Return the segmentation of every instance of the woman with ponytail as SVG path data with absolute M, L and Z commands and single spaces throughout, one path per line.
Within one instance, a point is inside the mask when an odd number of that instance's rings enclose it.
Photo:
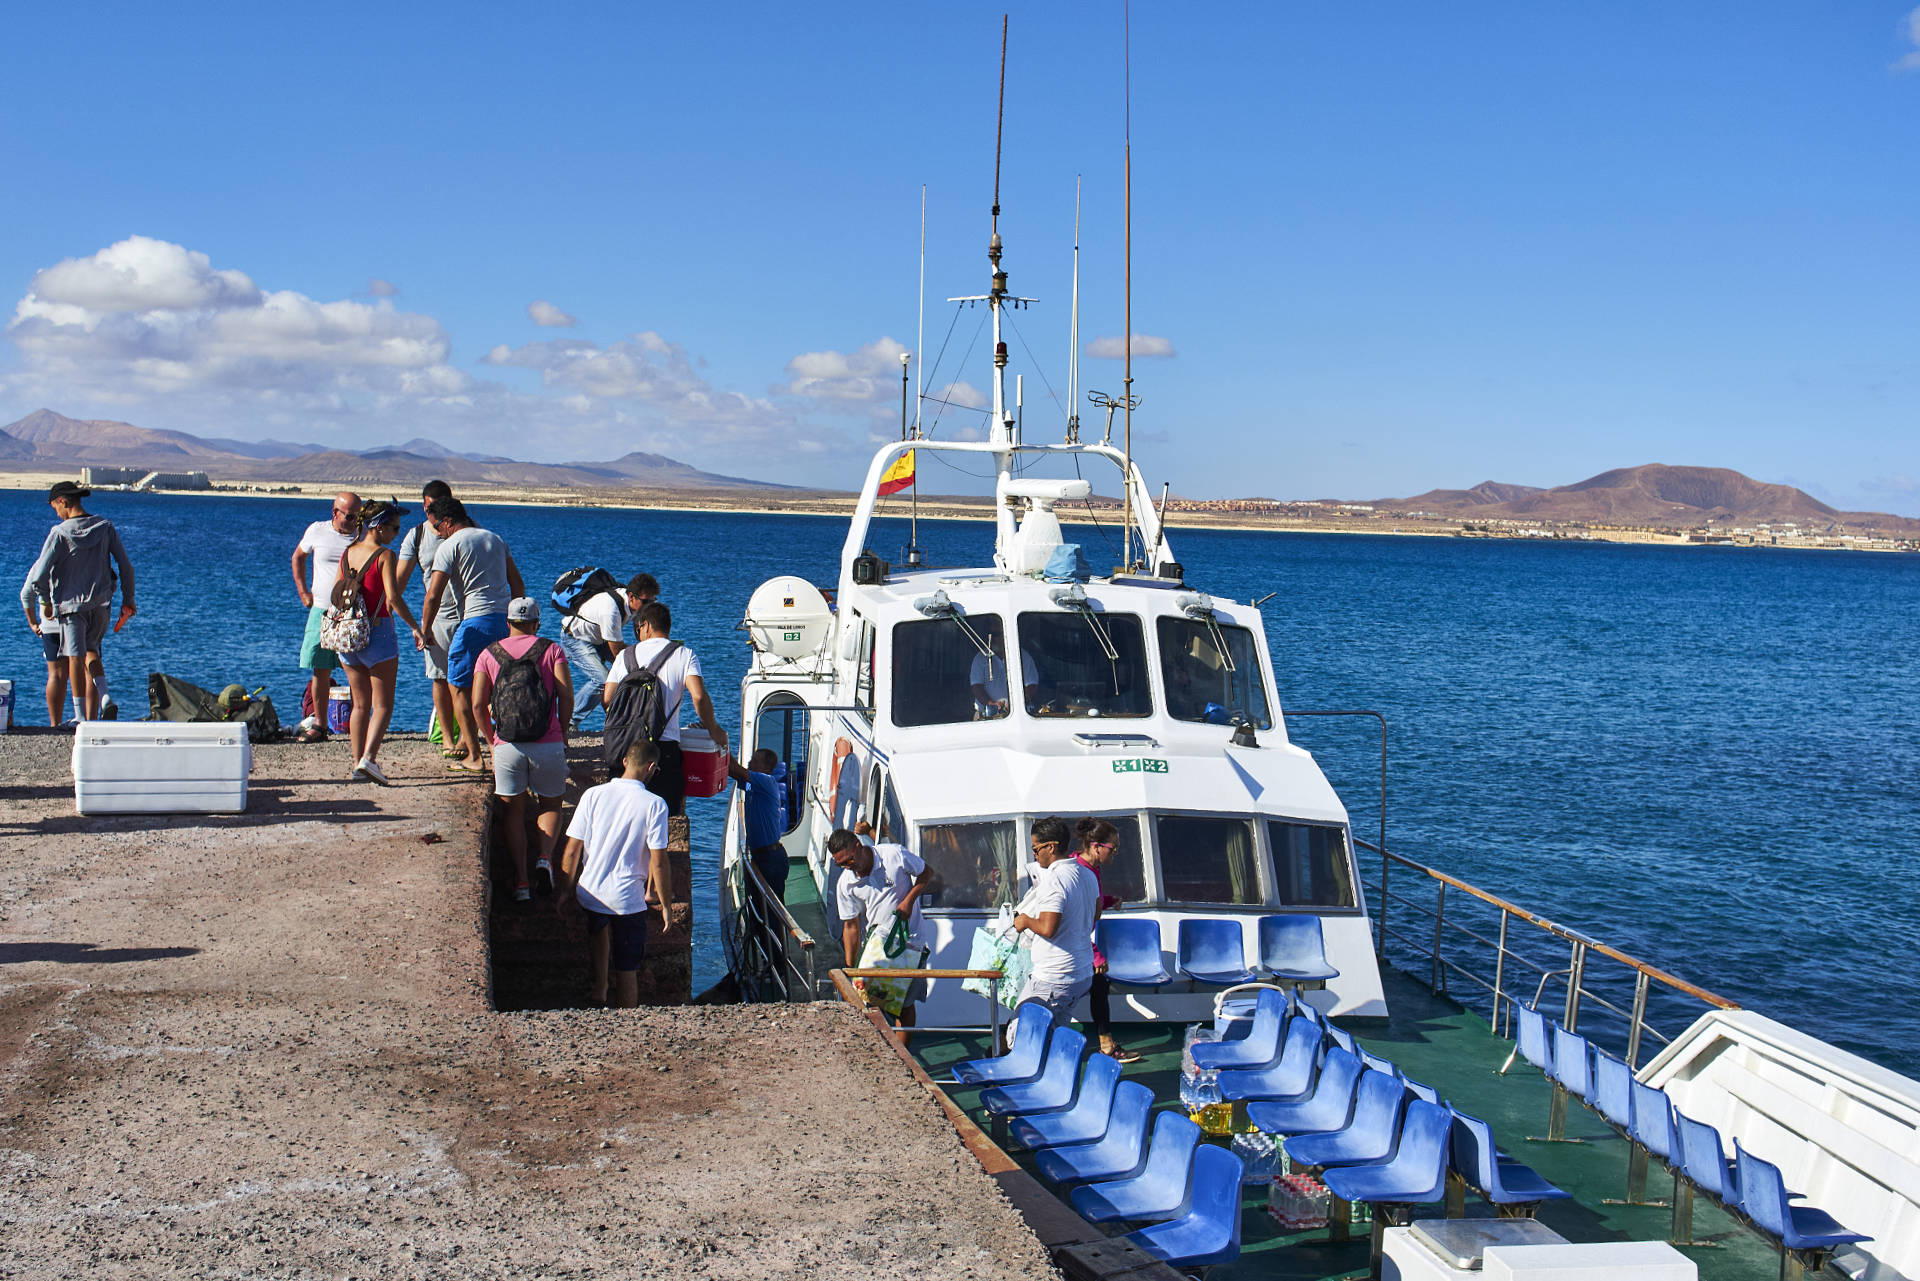
M 1118 906 L 1120 899 L 1101 890 L 1101 870 L 1111 858 L 1117 846 L 1118 830 L 1108 819 L 1081 818 L 1075 828 L 1078 847 L 1073 858 L 1093 873 L 1096 886 L 1095 921 L 1106 908 Z M 1093 973 L 1089 989 L 1089 999 L 1091 1019 L 1101 1051 L 1122 1063 L 1137 1062 L 1141 1056 L 1118 1045 L 1110 1030 L 1110 983 L 1107 961 L 1096 942 L 1092 945 Z
M 1093 973 L 1091 937 L 1099 890 L 1097 878 L 1090 865 L 1061 857 L 1040 871 L 1014 918 L 1015 928 L 1031 932 L 1032 971 L 1020 997 L 1020 1004 L 1038 1003 L 1048 1011 L 1055 1026 L 1065 1024 L 1076 1001 L 1088 992 Z M 1044 841 L 1054 845 L 1045 855 L 1052 858 L 1060 849 L 1056 838 L 1065 834 L 1057 819 L 1036 822 L 1033 839 L 1037 856 Z
M 353 696 L 348 732 L 355 764 L 350 777 L 386 785 L 389 781 L 377 762 L 378 754 L 391 720 L 398 662 L 398 647 L 393 615 L 396 608 L 408 625 L 418 646 L 422 632 L 398 584 L 396 558 L 388 546 L 397 537 L 405 509 L 390 501 L 364 504 L 357 515 L 358 536 L 342 558 L 342 579 L 355 585 L 365 602 L 372 632 L 365 648 L 340 655 Z

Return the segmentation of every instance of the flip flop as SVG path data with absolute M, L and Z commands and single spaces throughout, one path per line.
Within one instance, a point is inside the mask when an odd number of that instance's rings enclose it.
M 471 767 L 455 764 L 451 764 L 446 767 L 449 772 L 479 775 L 486 772 L 485 767 Z
M 455 749 L 446 749 L 444 748 L 440 750 L 440 754 L 444 759 L 453 760 L 464 759 L 464 754 Z

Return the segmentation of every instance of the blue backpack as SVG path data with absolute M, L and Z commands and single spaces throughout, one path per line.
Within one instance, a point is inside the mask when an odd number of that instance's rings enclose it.
M 570 617 L 576 615 L 583 604 L 592 597 L 603 592 L 614 594 L 617 599 L 624 589 L 608 569 L 590 566 L 583 566 L 568 570 L 556 580 L 551 593 L 552 604 L 563 616 Z

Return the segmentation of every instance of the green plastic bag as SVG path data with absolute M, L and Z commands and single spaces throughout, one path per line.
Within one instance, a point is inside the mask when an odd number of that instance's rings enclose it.
M 457 723 L 446 728 L 444 734 L 436 713 L 431 713 L 427 736 L 431 743 L 441 747 L 457 745 L 459 738 L 459 729 Z
M 868 932 L 860 954 L 859 969 L 916 969 L 922 966 L 927 955 L 926 949 L 915 949 L 908 946 L 908 926 L 904 917 L 896 915 L 890 928 L 885 931 L 873 930 Z M 913 981 L 910 977 L 881 977 L 864 979 L 866 998 L 869 1004 L 897 1018 L 905 1006 L 907 991 Z
M 1031 969 L 1031 953 L 1018 945 L 1018 935 L 1003 936 L 990 925 L 976 927 L 967 968 L 977 970 L 999 970 L 1003 973 L 998 985 L 998 1002 L 1009 1009 L 1015 1008 Z M 963 981 L 963 989 L 991 998 L 995 990 L 988 979 L 969 978 Z

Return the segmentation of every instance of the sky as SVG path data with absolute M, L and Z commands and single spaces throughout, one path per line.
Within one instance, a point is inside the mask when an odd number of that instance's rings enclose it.
M 26 6 L 9 13 L 0 155 L 0 424 L 39 408 L 222 436 L 369 448 L 425 436 L 457 449 L 560 462 L 656 451 L 725 475 L 855 488 L 874 442 L 899 433 L 901 352 L 918 348 L 921 195 L 926 188 L 924 419 L 939 437 L 979 436 L 991 370 L 981 317 L 945 299 L 985 291 L 1001 13 L 1010 12 L 1000 218 L 1012 291 L 1039 300 L 1012 317 L 1010 372 L 1024 375 L 1026 438 L 1057 438 L 1066 414 L 1076 183 L 1081 184 L 1081 390 L 1121 390 L 1126 40 L 1119 5 L 1049 4 L 628 6 Z M 1549 486 L 1644 462 L 1727 467 L 1851 508 L 1919 515 L 1920 11 L 1901 5 L 1267 3 L 1135 4 L 1130 18 L 1135 446 L 1150 482 L 1193 497 L 1392 497 L 1489 480 Z

